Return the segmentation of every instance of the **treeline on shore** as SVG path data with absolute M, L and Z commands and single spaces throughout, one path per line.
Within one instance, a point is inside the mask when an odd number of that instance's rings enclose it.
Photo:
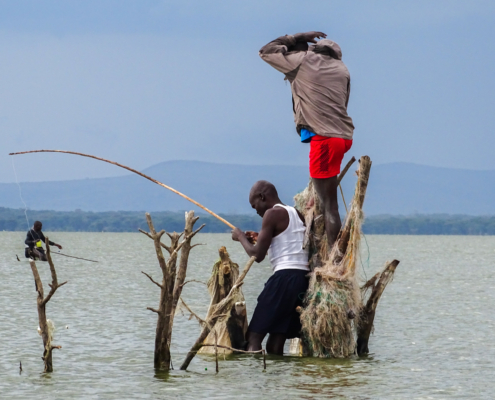
M 495 235 L 495 216 L 475 216 L 434 214 L 428 215 L 394 216 L 390 215 L 370 216 L 365 219 L 363 230 L 365 234 L 395 234 L 418 235 Z M 101 212 L 72 211 L 68 212 L 60 211 L 46 211 L 28 210 L 27 214 L 30 226 L 36 220 L 41 220 L 45 231 L 89 232 L 137 232 L 138 227 L 146 230 L 147 226 L 144 212 L 127 211 Z M 25 231 L 28 227 L 24 210 L 5 208 L 0 207 L 0 231 Z M 184 212 L 151 212 L 156 229 L 181 232 L 184 228 Z M 253 213 L 253 215 L 233 214 L 221 214 L 225 219 L 241 229 L 258 231 L 261 226 L 261 218 Z M 208 233 L 221 233 L 230 232 L 229 228 L 217 219 L 208 214 L 197 214 L 201 217 L 197 224 L 207 224 L 202 232 Z

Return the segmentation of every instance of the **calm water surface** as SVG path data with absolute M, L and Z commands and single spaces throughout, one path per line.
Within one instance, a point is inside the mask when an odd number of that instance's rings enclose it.
M 233 398 L 307 399 L 318 398 L 395 399 L 494 398 L 495 385 L 493 375 L 495 364 L 494 334 L 495 284 L 494 275 L 495 237 L 385 236 L 368 236 L 369 256 L 364 242 L 362 273 L 371 276 L 388 260 L 395 258 L 401 260 L 394 280 L 387 289 L 379 305 L 368 358 L 336 360 L 290 357 L 268 357 L 267 371 L 263 373 L 261 359 L 254 356 L 232 356 L 220 361 L 220 372 L 215 374 L 214 359 L 208 356 L 197 356 L 186 372 L 177 370 L 159 374 L 152 368 L 156 316 L 145 307 L 157 307 L 159 291 L 140 271 L 145 271 L 158 278 L 160 274 L 151 240 L 139 233 L 53 233 L 48 236 L 62 245 L 67 253 L 99 260 L 94 263 L 54 256 L 60 281 L 70 281 L 57 292 L 47 306 L 48 317 L 54 321 L 57 328 L 54 342 L 64 348 L 54 352 L 54 374 L 42 374 L 42 343 L 37 331 L 36 295 L 30 266 L 23 258 L 23 232 L 0 232 L 0 397 L 26 399 L 83 399 Z M 193 249 L 187 278 L 207 281 L 220 245 L 226 245 L 234 261 L 242 265 L 248 260 L 240 245 L 232 242 L 228 234 L 201 234 L 196 241 L 207 244 Z M 177 314 L 174 330 L 172 352 L 174 366 L 178 367 L 200 330 L 197 322 Z M 253 311 L 257 296 L 271 273 L 269 265 L 265 262 L 253 267 L 246 278 L 244 289 L 249 313 Z M 209 299 L 205 285 L 190 282 L 184 289 L 183 296 L 188 305 L 202 316 L 206 311 Z M 47 263 L 37 263 L 47 292 L 49 272 Z M 25 370 L 19 376 L 19 360 Z M 17 262 L 15 253 L 24 261 Z

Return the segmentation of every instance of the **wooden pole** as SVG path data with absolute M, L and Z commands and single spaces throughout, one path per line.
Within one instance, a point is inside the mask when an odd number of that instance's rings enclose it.
M 234 230 L 236 227 L 215 213 L 191 198 L 167 185 L 154 179 L 149 176 L 142 173 L 136 170 L 119 163 L 95 156 L 87 154 L 77 152 L 60 150 L 33 150 L 31 151 L 17 152 L 13 153 L 9 153 L 9 155 L 19 155 L 33 153 L 38 153 L 49 152 L 69 154 L 77 155 L 90 158 L 109 163 L 128 170 L 141 176 L 171 191 L 189 201 L 199 207 L 213 216 Z

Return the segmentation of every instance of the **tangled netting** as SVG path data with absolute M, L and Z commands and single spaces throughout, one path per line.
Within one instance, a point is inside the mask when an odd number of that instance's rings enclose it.
M 363 215 L 359 198 L 361 197 L 359 181 L 358 182 L 350 210 L 346 218 L 345 224 L 350 225 L 350 235 L 348 245 L 343 255 L 336 244 L 328 253 L 326 236 L 312 242 L 313 247 L 312 252 L 317 254 L 321 260 L 319 264 L 314 262 L 314 255 L 310 261 L 311 270 L 309 288 L 306 295 L 300 318 L 302 323 L 303 345 L 308 355 L 319 357 L 327 357 L 344 358 L 354 354 L 356 349 L 356 334 L 362 302 L 361 292 L 356 274 L 356 263 L 358 259 Z M 296 207 L 306 216 L 311 212 L 315 217 L 314 226 L 318 217 L 316 194 L 311 183 L 306 189 L 295 197 Z M 313 225 L 313 231 L 317 230 Z

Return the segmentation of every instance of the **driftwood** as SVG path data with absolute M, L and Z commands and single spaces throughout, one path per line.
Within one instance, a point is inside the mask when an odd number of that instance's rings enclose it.
M 67 281 L 60 284 L 58 283 L 56 271 L 51 256 L 48 236 L 46 239 L 46 253 L 47 259 L 50 269 L 52 281 L 50 285 L 50 290 L 47 296 L 45 298 L 42 282 L 40 277 L 34 260 L 30 258 L 30 263 L 35 283 L 35 287 L 38 294 L 37 299 L 37 305 L 39 324 L 39 331 L 43 341 L 44 350 L 42 358 L 44 362 L 44 373 L 53 372 L 52 351 L 54 349 L 60 349 L 61 346 L 52 345 L 53 333 L 53 325 L 47 322 L 46 311 L 46 305 L 52 297 L 58 288 L 59 288 L 67 283 Z M 22 366 L 20 368 L 22 372 Z
M 386 286 L 393 278 L 394 273 L 399 263 L 399 260 L 394 260 L 386 266 L 382 272 L 377 274 L 373 277 L 364 285 L 362 289 L 365 290 L 372 288 L 371 293 L 366 303 L 361 310 L 361 317 L 357 332 L 357 352 L 360 357 L 369 353 L 368 344 L 373 325 L 376 309 L 379 300 Z
M 139 230 L 153 240 L 158 261 L 162 274 L 162 282 L 160 283 L 154 280 L 149 274 L 142 272 L 145 275 L 156 285 L 160 288 L 160 297 L 158 309 L 148 307 L 147 309 L 158 314 L 155 342 L 154 363 L 155 368 L 170 370 L 171 361 L 170 346 L 172 334 L 173 322 L 176 308 L 183 288 L 187 270 L 187 264 L 190 250 L 195 246 L 191 246 L 191 240 L 205 225 L 193 231 L 194 224 L 199 218 L 194 216 L 194 211 L 186 212 L 186 220 L 184 233 L 179 234 L 177 233 L 167 234 L 171 241 L 170 247 L 161 242 L 162 237 L 166 232 L 163 230 L 157 233 L 154 227 L 150 214 L 146 212 L 146 217 L 150 233 Z M 163 256 L 162 248 L 165 248 L 169 254 L 168 260 Z M 177 267 L 178 251 L 182 251 L 178 270 Z
M 212 349 L 211 345 L 215 343 L 222 345 L 221 349 L 223 354 L 229 354 L 233 351 L 228 348 L 242 348 L 245 343 L 245 337 L 248 325 L 245 300 L 241 290 L 239 289 L 238 299 L 232 307 L 229 318 L 219 320 L 212 329 L 205 340 L 202 347 L 198 352 L 202 354 L 210 354 L 217 353 L 217 349 Z M 211 300 L 206 319 L 214 312 L 217 304 L 224 300 L 227 295 L 231 290 L 237 279 L 239 274 L 239 266 L 232 262 L 226 248 L 222 246 L 219 250 L 220 259 L 214 264 L 211 277 L 208 284 Z
M 257 257 L 252 256 L 249 260 L 240 276 L 238 277 L 227 296 L 217 304 L 204 323 L 200 334 L 196 341 L 191 348 L 188 353 L 180 368 L 182 370 L 186 370 L 192 360 L 198 351 L 204 344 L 205 340 L 212 329 L 219 320 L 224 318 L 228 319 L 230 313 L 238 298 L 239 290 L 243 283 L 246 275 Z

